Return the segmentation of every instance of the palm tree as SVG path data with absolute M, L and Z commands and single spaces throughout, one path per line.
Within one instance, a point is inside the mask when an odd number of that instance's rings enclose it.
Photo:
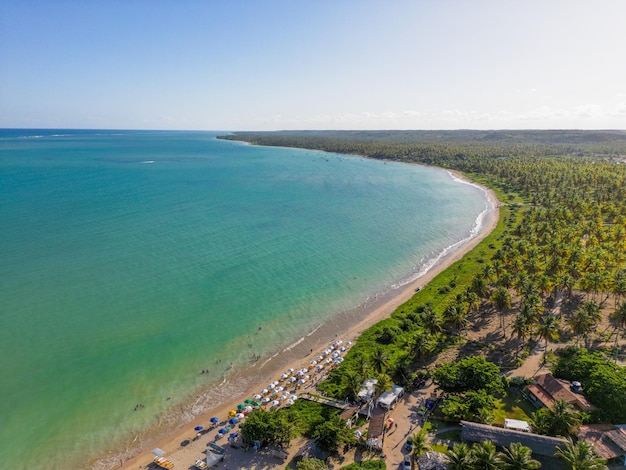
M 493 293 L 490 298 L 498 310 L 500 314 L 500 323 L 503 330 L 503 334 L 506 339 L 504 315 L 503 313 L 505 309 L 511 309 L 511 295 L 507 288 L 502 287 L 498 287 Z
M 461 335 L 462 331 L 469 323 L 467 316 L 466 311 L 461 304 L 451 304 L 445 309 L 444 314 L 445 319 L 453 328 L 457 330 L 458 334 Z
M 453 447 L 447 450 L 446 455 L 448 462 L 448 470 L 472 470 L 472 453 L 469 447 L 464 443 L 455 443 Z
M 616 335 L 616 341 L 615 345 L 617 346 L 618 344 L 620 333 L 620 327 L 622 332 L 626 333 L 626 302 L 624 302 L 618 306 L 612 314 L 611 317 L 612 322 L 615 324 L 617 330 Z
M 604 460 L 595 455 L 592 445 L 580 439 L 575 445 L 572 440 L 570 438 L 563 449 L 557 446 L 555 455 L 563 460 L 568 465 L 571 470 L 608 470 Z
M 550 419 L 550 427 L 553 435 L 558 435 L 565 436 L 571 433 L 572 428 L 580 424 L 580 420 L 579 413 L 575 410 L 571 404 L 566 401 L 561 399 L 558 399 L 554 401 L 549 413 Z
M 593 322 L 586 311 L 581 308 L 576 310 L 568 322 L 569 326 L 576 337 L 576 346 L 578 346 L 581 335 L 587 338 L 587 336 L 593 329 Z
M 501 468 L 505 470 L 536 470 L 541 468 L 541 463 L 538 461 L 532 458 L 532 453 L 531 449 L 519 443 L 511 443 L 509 448 L 504 448 L 503 452 L 500 457 L 501 464 Z
M 540 339 L 545 339 L 545 348 L 547 352 L 548 342 L 557 340 L 560 337 L 559 330 L 560 321 L 558 317 L 548 314 L 541 316 L 537 328 L 537 333 Z
M 374 386 L 376 396 L 379 396 L 386 391 L 391 388 L 392 383 L 389 377 L 385 374 L 380 373 L 376 377 L 377 382 Z
M 439 333 L 443 331 L 444 320 L 442 315 L 431 307 L 430 308 L 426 308 L 422 311 L 421 316 L 424 326 L 431 334 Z
M 473 445 L 472 449 L 473 463 L 471 468 L 475 470 L 498 470 L 500 467 L 500 460 L 494 444 L 490 441 L 484 441 Z
M 528 317 L 519 313 L 512 324 L 512 335 L 518 338 L 520 342 L 517 348 L 516 353 L 516 357 L 518 356 L 521 346 L 525 340 L 529 336 L 530 330 L 530 323 Z
M 434 347 L 434 342 L 431 335 L 428 332 L 421 330 L 410 340 L 408 345 L 410 354 L 417 360 L 419 360 L 423 358 L 433 351 Z
M 377 347 L 373 352 L 371 356 L 371 361 L 372 365 L 376 372 L 381 373 L 385 370 L 388 364 L 389 358 L 386 352 L 380 347 Z
M 353 371 L 352 370 L 344 374 L 343 378 L 345 381 L 345 388 L 346 392 L 350 398 L 356 399 L 361 388 L 364 377 L 360 375 L 357 371 Z
M 412 453 L 416 458 L 431 450 L 431 447 L 427 441 L 427 433 L 426 429 L 421 429 L 420 431 L 412 435 L 412 443 L 413 447 L 412 449 Z

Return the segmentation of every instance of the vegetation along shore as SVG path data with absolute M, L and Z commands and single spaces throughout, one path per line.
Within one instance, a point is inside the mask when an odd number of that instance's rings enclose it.
M 428 459 L 446 461 L 450 468 L 607 468 L 626 454 L 626 433 L 618 425 L 626 423 L 626 170 L 626 131 L 291 131 L 287 132 L 240 132 L 223 138 L 258 144 L 314 149 L 437 166 L 456 171 L 493 190 L 501 202 L 498 225 L 479 245 L 447 268 L 384 319 L 363 331 L 342 362 L 311 393 L 367 410 L 347 428 L 346 421 L 352 414 L 313 401 L 297 400 L 293 406 L 254 411 L 239 427 L 242 445 L 285 449 L 290 460 L 246 459 L 245 468 L 355 468 L 396 468 L 406 459 L 417 459 L 429 451 L 438 451 Z M 382 415 L 383 431 L 378 435 L 372 425 L 379 407 L 369 408 L 359 398 L 364 380 L 375 378 L 374 398 L 400 384 L 406 392 L 394 409 Z M 532 377 L 539 371 L 552 374 L 554 387 L 571 388 L 590 405 L 583 406 L 566 394 L 540 396 Z M 533 431 L 525 437 L 511 437 L 504 428 L 505 418 L 528 422 Z M 312 440 L 318 453 L 297 455 L 303 449 L 309 449 Z M 525 396 L 543 403 L 537 410 Z M 609 432 L 605 440 L 591 436 Z M 550 448 L 544 436 L 555 437 Z M 472 446 L 462 441 L 480 440 Z M 240 448 L 229 453 L 243 455 Z

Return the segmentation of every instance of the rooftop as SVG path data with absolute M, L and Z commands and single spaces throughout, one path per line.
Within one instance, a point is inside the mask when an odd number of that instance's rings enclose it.
M 577 437 L 584 440 L 593 445 L 595 452 L 601 457 L 605 459 L 610 459 L 621 456 L 626 454 L 626 431 L 618 428 L 611 424 L 593 424 L 580 426 L 577 432 Z

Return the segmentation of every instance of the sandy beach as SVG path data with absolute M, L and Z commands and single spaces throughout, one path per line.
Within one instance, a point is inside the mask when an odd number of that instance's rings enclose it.
M 495 228 L 499 217 L 498 201 L 494 193 L 489 189 L 482 187 L 491 200 L 491 206 L 480 232 L 464 244 L 438 261 L 428 272 L 411 282 L 375 300 L 372 304 L 337 316 L 326 323 L 299 343 L 261 366 L 258 376 L 264 378 L 250 387 L 246 387 L 223 404 L 204 413 L 185 425 L 170 430 L 164 438 L 142 443 L 140 449 L 129 449 L 135 456 L 124 461 L 108 462 L 107 468 L 135 469 L 156 468 L 152 463 L 153 456 L 151 450 L 158 447 L 166 451 L 165 456 L 179 468 L 189 468 L 199 459 L 204 459 L 208 442 L 214 442 L 217 428 L 198 437 L 194 431 L 195 426 L 210 426 L 210 417 L 218 417 L 222 422 L 227 419 L 229 410 L 234 409 L 243 399 L 248 398 L 257 393 L 273 380 L 277 380 L 281 373 L 288 368 L 298 369 L 308 366 L 311 355 L 315 356 L 328 345 L 339 339 L 345 343 L 349 341 L 354 342 L 365 329 L 390 315 L 395 309 L 413 296 L 418 288 L 423 287 L 437 275 L 470 251 Z M 270 457 L 266 458 L 251 452 L 245 452 L 227 447 L 225 463 L 220 463 L 218 468 L 273 468 L 284 467 L 285 463 L 278 459 Z M 295 454 L 299 447 L 297 442 L 292 442 L 289 454 Z M 456 172 L 455 177 L 467 180 Z M 104 468 L 101 464 L 91 468 Z

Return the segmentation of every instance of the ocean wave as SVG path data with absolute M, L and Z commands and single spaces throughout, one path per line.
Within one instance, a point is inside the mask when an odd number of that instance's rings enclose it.
M 303 342 L 304 342 L 305 338 L 303 337 L 302 337 L 298 339 L 298 340 L 284 348 L 282 351 L 284 353 L 289 351 L 295 347 Z
M 320 325 L 315 328 L 309 333 L 306 336 L 308 337 L 314 334 L 317 330 L 323 326 L 321 323 Z
M 487 221 L 487 217 L 493 209 L 494 205 L 486 190 L 481 186 L 471 182 L 462 179 L 450 172 L 447 172 L 455 181 L 475 187 L 481 190 L 485 195 L 487 201 L 484 208 L 477 216 L 472 227 L 469 231 L 467 236 L 442 249 L 439 253 L 433 256 L 424 262 L 420 262 L 417 270 L 408 276 L 395 283 L 390 286 L 389 290 L 395 290 L 403 287 L 415 281 L 426 274 L 438 263 L 447 256 L 451 254 L 480 234 L 484 228 Z

